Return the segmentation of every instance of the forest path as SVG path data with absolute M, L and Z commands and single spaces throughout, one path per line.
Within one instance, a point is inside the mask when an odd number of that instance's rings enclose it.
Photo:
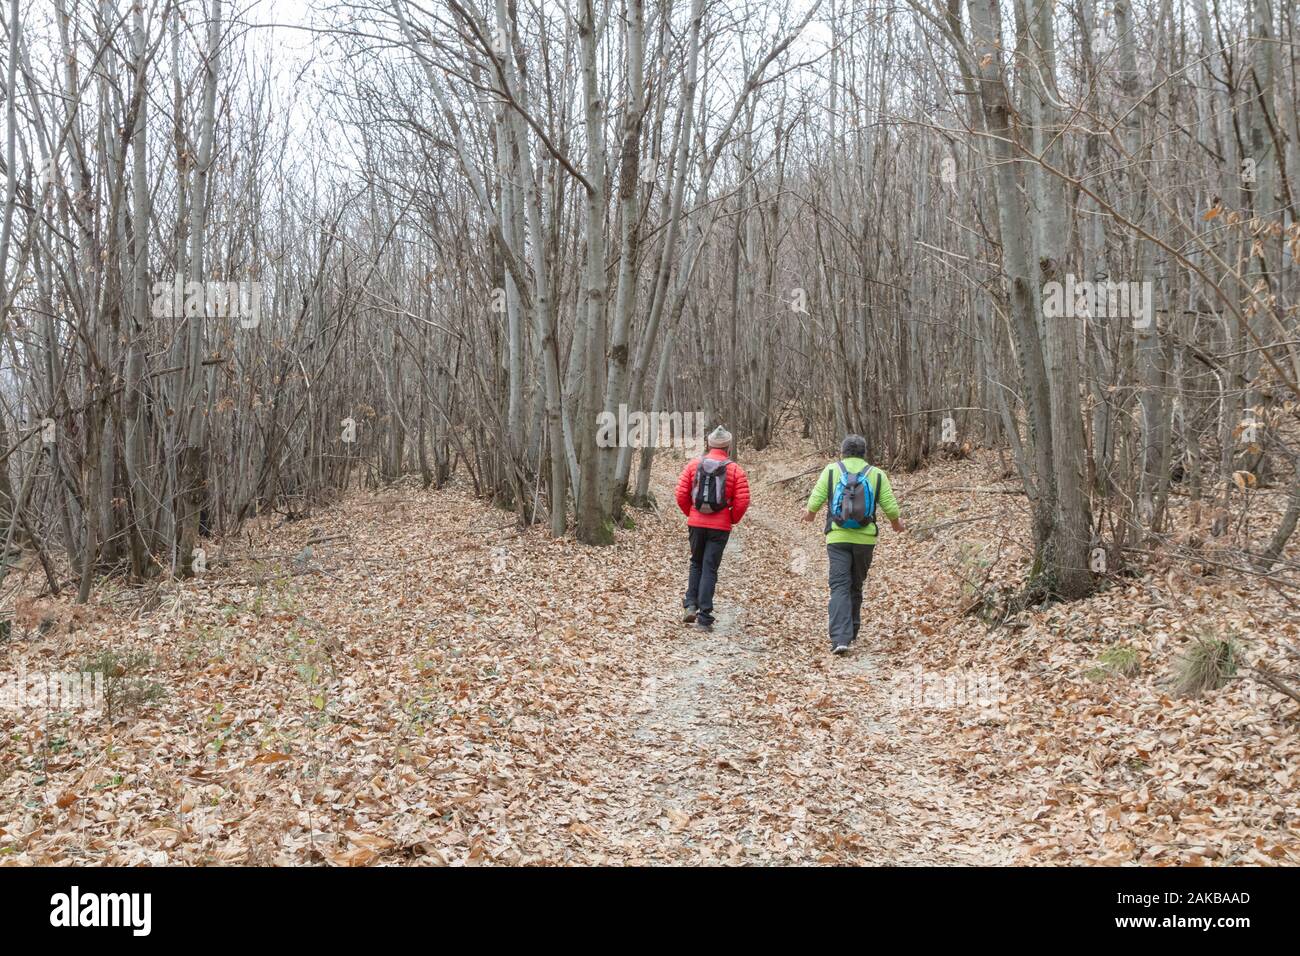
M 755 498 L 747 517 L 733 532 L 721 565 L 713 635 L 682 625 L 649 678 L 654 689 L 634 736 L 653 745 L 655 789 L 646 796 L 663 804 L 669 823 L 659 850 L 675 857 L 689 847 L 689 824 L 705 811 L 728 805 L 737 810 L 730 829 L 708 813 L 709 828 L 698 836 L 732 843 L 732 856 L 760 841 L 765 851 L 799 863 L 830 859 L 863 863 L 1004 863 L 1010 860 L 1009 846 L 969 845 L 964 838 L 990 812 L 977 793 L 962 786 L 908 719 L 905 701 L 892 694 L 907 667 L 904 606 L 910 601 L 928 601 L 923 580 L 909 573 L 905 550 L 883 544 L 869 584 L 863 635 L 845 657 L 831 656 L 826 631 L 826 554 L 818 526 L 798 524 L 794 493 L 771 484 L 776 470 L 762 465 L 749 469 Z M 657 488 L 662 506 L 673 507 L 669 485 Z M 681 603 L 679 594 L 663 596 L 667 608 Z M 684 583 L 687 563 L 682 553 L 679 578 Z M 675 509 L 666 520 L 680 523 Z
M 949 621 L 906 536 L 887 537 L 872 571 L 865 632 L 846 659 L 830 655 L 826 635 L 825 554 L 817 527 L 797 523 L 797 488 L 771 483 L 780 470 L 747 461 L 755 502 L 724 555 L 716 601 L 718 627 L 708 636 L 681 623 L 680 602 L 688 568 L 687 535 L 669 487 L 681 459 L 656 464 L 659 513 L 631 512 L 637 526 L 605 548 L 587 548 L 536 527 L 520 534 L 511 516 L 454 487 L 434 492 L 409 485 L 360 495 L 294 523 L 265 522 L 229 544 L 204 576 L 140 596 L 124 590 L 46 637 L 25 631 L 6 648 L 9 664 L 74 670 L 99 651 L 146 662 L 140 682 L 158 693 L 114 720 L 70 713 L 48 723 L 0 713 L 4 740 L 58 740 L 59 754 L 13 749 L 0 769 L 0 845 L 16 862 L 142 864 L 815 863 L 819 864 L 1009 863 L 1019 842 L 1018 823 L 993 799 L 969 752 L 954 756 L 952 725 L 895 705 L 891 682 L 909 667 L 909 629 L 917 620 Z M 957 717 L 964 728 L 984 718 L 974 711 Z
M 893 476 L 911 533 L 885 533 L 868 580 L 863 633 L 846 658 L 830 655 L 826 633 L 826 554 L 819 527 L 796 520 L 820 456 L 797 450 L 746 456 L 754 503 L 723 557 L 712 636 L 682 625 L 679 606 L 688 568 L 687 531 L 670 492 L 681 458 L 662 453 L 655 469 L 659 513 L 636 511 L 610 547 L 592 548 L 517 525 L 513 516 L 474 497 L 465 483 L 428 491 L 413 483 L 357 494 L 295 522 L 259 520 L 217 549 L 204 576 L 139 589 L 106 587 L 90 607 L 35 601 L 0 648 L 0 673 L 75 672 L 107 655 L 129 669 L 118 689 L 140 698 L 112 714 L 0 708 L 0 858 L 10 863 L 363 865 L 824 863 L 835 864 L 1274 862 L 1294 859 L 1294 843 L 1278 825 L 1295 807 L 1287 702 L 1268 705 L 1238 681 L 1206 700 L 1170 700 L 1164 681 L 1186 634 L 1230 620 L 1294 635 L 1294 611 L 1251 581 L 1210 590 L 1198 579 L 1149 576 L 1072 605 L 1046 607 L 995 633 L 961 612 L 968 591 L 1016 540 L 987 530 L 1025 527 L 1024 503 L 1007 494 L 973 498 L 961 489 L 988 484 L 997 461 L 945 464 Z M 1102 639 L 1127 643 L 1142 654 L 1142 673 L 1123 681 L 1093 679 Z M 946 692 L 946 680 L 998 676 L 996 705 Z

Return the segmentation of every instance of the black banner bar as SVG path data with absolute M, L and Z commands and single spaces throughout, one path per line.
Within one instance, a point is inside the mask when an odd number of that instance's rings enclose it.
M 75 934 L 81 942 L 108 940 L 130 947 L 155 945 L 224 946 L 245 941 L 336 944 L 438 926 L 439 931 L 486 928 L 495 944 L 514 936 L 533 944 L 604 934 L 611 919 L 635 930 L 637 939 L 684 933 L 686 918 L 734 941 L 751 937 L 760 942 L 783 924 L 845 926 L 879 940 L 917 934 L 928 944 L 984 945 L 1006 934 L 1043 932 L 1070 942 L 1099 938 L 1186 942 L 1192 936 L 1231 945 L 1245 934 L 1291 932 L 1300 883 L 1295 870 L 1227 869 L 669 869 L 641 870 L 446 868 L 306 869 L 37 869 L 0 867 L 0 921 L 9 939 L 38 935 L 53 940 Z

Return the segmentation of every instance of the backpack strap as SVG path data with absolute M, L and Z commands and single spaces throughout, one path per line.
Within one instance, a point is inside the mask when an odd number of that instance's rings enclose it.
M 722 460 L 721 467 L 715 476 L 719 478 L 721 482 L 720 494 L 726 501 L 726 506 L 725 510 L 729 512 L 731 509 L 732 502 L 727 496 L 727 491 L 726 487 L 728 478 L 728 472 L 729 466 L 734 462 L 728 457 Z
M 872 512 L 868 523 L 865 527 L 870 527 L 876 525 L 876 510 L 879 499 L 882 472 L 878 468 L 874 485 L 873 504 Z M 864 476 L 873 467 L 868 464 L 868 468 L 863 472 Z M 877 533 L 880 531 L 877 526 Z
M 835 484 L 833 480 L 833 475 L 824 473 L 827 484 L 827 495 L 825 513 L 825 521 L 823 534 L 829 534 L 833 527 L 832 514 L 834 503 Z M 842 472 L 847 474 L 842 461 L 836 463 Z

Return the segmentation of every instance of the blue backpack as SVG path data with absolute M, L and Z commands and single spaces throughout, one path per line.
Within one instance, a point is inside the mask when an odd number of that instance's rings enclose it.
M 874 524 L 876 506 L 880 485 L 880 475 L 876 475 L 875 488 L 866 482 L 869 465 L 857 474 L 850 474 L 842 460 L 836 463 L 840 472 L 834 488 L 829 515 L 831 522 L 843 529 L 861 529 Z

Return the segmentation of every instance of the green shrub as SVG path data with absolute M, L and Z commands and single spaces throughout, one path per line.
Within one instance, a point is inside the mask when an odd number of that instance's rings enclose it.
M 1114 644 L 1100 654 L 1094 667 L 1090 668 L 1084 675 L 1091 680 L 1101 681 L 1114 677 L 1131 677 L 1137 674 L 1140 669 L 1140 658 L 1133 648 L 1125 644 Z
M 121 654 L 107 648 L 82 661 L 77 669 L 82 673 L 103 675 L 105 717 L 110 719 L 127 711 L 135 711 L 163 697 L 162 685 L 144 678 L 141 674 L 153 665 L 152 656 L 143 650 Z
M 1207 691 L 1223 687 L 1236 672 L 1241 655 L 1241 647 L 1234 637 L 1221 638 L 1203 634 L 1196 637 L 1188 648 L 1175 662 L 1172 686 L 1175 692 L 1184 696 L 1200 697 Z

